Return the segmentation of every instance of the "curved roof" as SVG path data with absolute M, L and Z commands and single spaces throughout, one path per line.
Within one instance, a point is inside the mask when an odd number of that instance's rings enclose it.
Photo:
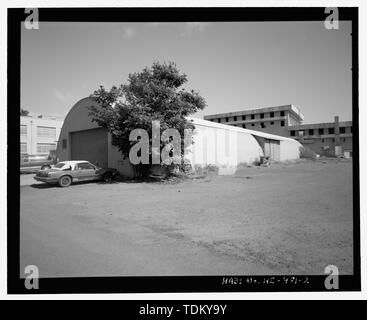
M 286 137 L 267 133 L 265 133 L 260 131 L 252 130 L 224 124 L 214 122 L 202 119 L 191 117 L 186 118 L 191 121 L 195 124 L 208 127 L 220 128 L 238 132 L 242 132 L 250 134 L 254 136 L 275 140 L 282 141 L 295 141 L 297 140 Z M 96 123 L 91 124 L 90 119 L 74 119 L 72 118 L 82 110 L 77 110 L 80 108 L 85 108 L 88 103 L 97 104 L 97 103 L 93 98 L 89 97 L 85 97 L 77 102 L 69 111 L 65 119 L 64 124 L 62 130 L 63 131 L 64 126 L 69 126 L 69 121 L 76 121 L 80 125 L 79 121 L 84 120 L 88 122 L 88 127 L 99 127 Z M 86 128 L 80 128 L 81 130 Z

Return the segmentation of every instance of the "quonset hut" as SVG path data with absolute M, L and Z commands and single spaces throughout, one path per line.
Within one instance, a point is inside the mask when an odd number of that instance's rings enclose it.
M 195 125 L 195 129 L 193 137 L 194 143 L 191 147 L 187 157 L 193 167 L 215 165 L 224 173 L 230 174 L 235 172 L 236 168 L 239 164 L 251 164 L 259 160 L 261 156 L 266 156 L 275 161 L 281 161 L 294 160 L 299 158 L 301 144 L 296 140 L 289 138 L 222 124 L 195 118 L 188 118 Z M 128 158 L 124 158 L 116 147 L 112 145 L 110 133 L 93 122 L 89 114 L 91 105 L 98 106 L 97 102 L 88 97 L 81 100 L 74 105 L 65 118 L 60 134 L 57 147 L 57 156 L 59 161 L 72 160 L 86 160 L 103 167 L 116 168 L 122 176 L 133 178 L 135 172 Z

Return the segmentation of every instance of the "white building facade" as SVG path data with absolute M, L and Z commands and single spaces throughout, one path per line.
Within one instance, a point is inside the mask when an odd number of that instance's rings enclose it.
M 52 150 L 56 150 L 59 136 L 63 124 L 63 120 L 61 119 L 49 117 L 42 117 L 42 118 L 27 116 L 20 116 L 20 154 L 26 154 L 33 155 L 48 154 Z

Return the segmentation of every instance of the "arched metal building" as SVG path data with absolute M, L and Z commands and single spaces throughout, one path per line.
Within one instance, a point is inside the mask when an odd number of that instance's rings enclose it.
M 188 157 L 193 166 L 215 165 L 222 168 L 224 172 L 233 173 L 238 165 L 242 163 L 250 164 L 265 155 L 276 161 L 282 161 L 298 159 L 301 144 L 295 140 L 289 138 L 217 123 L 200 119 L 190 118 L 195 126 L 194 141 Z M 133 178 L 134 170 L 128 158 L 124 159 L 118 149 L 111 144 L 111 137 L 109 133 L 92 121 L 89 115 L 89 106 L 99 106 L 93 99 L 88 97 L 81 100 L 74 105 L 65 118 L 58 142 L 57 153 L 58 161 L 71 160 L 86 160 L 103 167 L 115 168 L 124 176 Z

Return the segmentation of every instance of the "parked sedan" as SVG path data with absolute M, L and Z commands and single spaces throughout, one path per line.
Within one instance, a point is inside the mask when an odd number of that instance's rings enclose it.
M 51 168 L 52 169 L 42 170 L 37 173 L 34 178 L 35 180 L 51 184 L 57 184 L 61 187 L 66 187 L 70 186 L 73 182 L 88 181 L 94 181 L 103 180 L 107 182 L 110 181 L 118 175 L 118 171 L 115 169 L 105 168 L 101 168 L 92 164 L 87 161 L 64 161 L 58 163 Z

